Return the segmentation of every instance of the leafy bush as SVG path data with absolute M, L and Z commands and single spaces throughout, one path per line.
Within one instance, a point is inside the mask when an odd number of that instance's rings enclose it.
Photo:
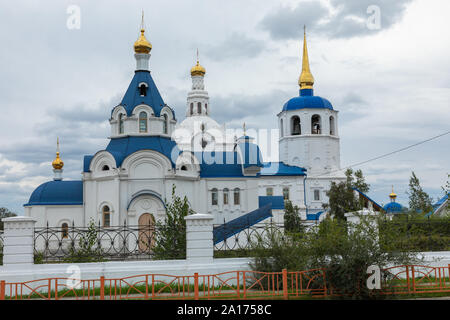
M 172 203 L 166 203 L 166 215 L 164 222 L 156 221 L 156 231 L 155 246 L 153 250 L 155 260 L 156 259 L 186 259 L 186 222 L 184 218 L 188 215 L 194 213 L 190 208 L 186 196 L 182 199 L 176 195 L 176 188 L 173 184 L 172 191 Z
M 269 234 L 253 244 L 256 256 L 251 265 L 254 271 L 279 272 L 285 268 L 289 271 L 297 271 L 324 268 L 326 272 L 327 287 L 347 298 L 360 299 L 378 297 L 376 290 L 370 291 L 366 288 L 367 268 L 372 265 L 376 265 L 383 269 L 389 265 L 404 264 L 409 264 L 416 261 L 415 255 L 409 252 L 387 251 L 379 245 L 379 236 L 377 228 L 377 219 L 373 217 L 361 217 L 361 222 L 357 224 L 348 223 L 340 219 L 333 220 L 329 218 L 325 219 L 322 223 L 307 230 L 302 238 L 294 237 L 288 233 L 283 235 L 277 234 Z M 320 281 L 315 285 L 321 285 Z
M 79 240 L 79 248 L 71 247 L 70 249 L 68 257 L 64 258 L 64 262 L 99 262 L 104 260 L 102 255 L 102 251 L 100 246 L 98 242 L 98 231 L 92 218 L 89 223 L 88 229 L 86 233 L 82 233 Z

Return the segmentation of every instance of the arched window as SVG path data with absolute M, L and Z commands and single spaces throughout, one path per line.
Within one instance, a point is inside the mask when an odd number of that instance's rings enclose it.
M 218 205 L 218 191 L 215 187 L 214 189 L 212 189 L 211 197 L 212 203 L 212 205 Z
M 187 171 L 187 167 L 184 165 L 182 166 L 181 167 L 182 172 L 183 171 Z
M 147 87 L 146 84 L 142 83 L 144 84 L 141 84 L 139 88 L 140 92 L 140 96 L 146 96 L 147 91 Z
M 239 188 L 235 188 L 234 191 L 234 205 L 240 205 L 240 190 Z
M 300 135 L 301 133 L 300 118 L 297 116 L 293 116 L 291 119 L 291 135 Z
M 67 238 L 68 236 L 69 230 L 68 225 L 67 223 L 63 223 L 61 229 L 61 235 L 62 239 Z
M 330 135 L 335 135 L 335 123 L 333 115 L 332 117 L 331 115 L 329 119 L 330 123 Z
M 168 133 L 168 118 L 167 114 L 164 114 L 163 117 L 164 118 L 163 125 L 163 133 L 166 134 Z
M 119 134 L 123 134 L 124 132 L 124 125 L 123 114 L 119 114 L 119 119 L 118 117 L 119 123 Z
M 103 226 L 106 227 L 110 227 L 111 218 L 110 213 L 110 208 L 108 206 L 104 206 L 102 210 L 103 222 Z
M 266 187 L 266 196 L 273 196 L 273 189 L 272 187 L 268 187 L 267 189 Z
M 104 165 L 102 168 L 102 171 L 106 171 L 110 170 L 109 166 L 108 165 Z
M 201 114 L 201 104 L 199 101 L 197 104 L 197 113 L 200 114 Z
M 193 115 L 194 111 L 193 112 L 194 106 L 194 105 L 192 102 L 190 105 L 190 115 Z
M 229 190 L 228 188 L 224 188 L 223 191 L 223 203 L 224 205 L 228 205 L 229 203 Z
M 282 137 L 284 136 L 284 132 L 283 119 L 281 119 L 280 122 L 280 136 Z
M 205 104 L 205 113 L 208 114 L 208 106 L 209 105 Z
M 314 134 L 321 134 L 321 119 L 319 115 L 313 115 L 311 119 L 311 133 Z
M 147 131 L 147 113 L 145 111 L 141 111 L 139 114 L 139 132 L 142 133 L 146 133 Z
M 284 187 L 283 190 L 283 196 L 284 200 L 289 200 L 289 187 Z

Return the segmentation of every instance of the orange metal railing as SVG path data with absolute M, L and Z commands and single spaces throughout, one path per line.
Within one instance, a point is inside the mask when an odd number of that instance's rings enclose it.
M 234 271 L 207 275 L 196 274 L 185 276 L 178 276 L 162 274 L 148 274 L 132 276 L 121 278 L 107 278 L 103 276 L 98 279 L 80 280 L 69 278 L 50 278 L 18 282 L 12 282 L 0 281 L 0 300 L 36 299 L 57 300 L 61 299 L 104 300 L 137 299 L 239 299 L 264 298 L 268 299 L 307 296 L 323 297 L 336 295 L 337 291 L 327 284 L 326 269 L 315 269 L 303 271 L 289 271 L 285 269 L 280 272 Z M 450 292 L 450 267 L 434 267 L 419 265 L 404 265 L 383 269 L 382 273 L 385 278 L 382 283 L 381 294 L 406 294 L 440 292 Z

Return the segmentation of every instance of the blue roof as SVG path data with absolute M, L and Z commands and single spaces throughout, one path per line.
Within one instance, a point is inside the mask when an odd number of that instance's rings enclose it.
M 83 205 L 83 181 L 50 181 L 42 184 L 34 190 L 29 199 L 28 203 L 23 206 L 46 205 Z
M 388 213 L 399 213 L 403 211 L 403 209 L 402 205 L 396 202 L 391 202 L 387 204 L 382 208 Z
M 240 157 L 237 152 L 214 152 L 195 152 L 194 154 L 198 160 L 200 164 L 200 177 L 210 178 L 221 177 L 243 177 L 242 162 Z
M 433 210 L 426 214 L 425 216 L 429 217 L 430 216 L 438 209 L 444 204 L 444 202 L 448 200 L 448 198 L 449 194 L 446 194 L 445 196 L 440 199 L 435 203 L 432 205 L 433 209 Z
M 163 107 L 166 105 L 161 96 L 155 84 L 149 71 L 140 70 L 135 72 L 135 74 L 120 104 L 124 107 L 127 113 L 127 116 L 131 116 L 134 108 L 140 104 L 144 104 L 150 106 L 154 111 L 156 116 L 160 117 L 160 113 Z M 144 97 L 140 95 L 139 84 L 144 83 L 148 84 L 147 93 Z M 173 113 L 175 119 L 175 112 L 171 109 Z
M 283 196 L 259 196 L 258 201 L 259 199 L 259 207 L 263 207 L 269 204 L 271 204 L 272 209 L 283 209 L 285 208 L 284 204 L 284 200 Z
M 447 199 L 448 201 L 449 194 L 447 194 L 435 203 L 433 205 L 433 209 L 435 210 L 439 208 Z
M 232 236 L 244 230 L 249 228 L 249 227 L 270 217 L 272 217 L 271 209 L 272 209 L 270 204 L 267 205 L 251 212 L 243 215 L 224 224 L 217 226 L 213 228 L 213 238 L 214 244 L 219 243 Z
M 296 166 L 292 166 L 285 164 L 282 162 L 268 162 L 263 164 L 263 167 L 260 172 L 261 176 L 305 176 L 306 174 L 306 169 L 301 167 Z
M 114 158 L 116 162 L 116 168 L 120 167 L 125 158 L 135 152 L 142 150 L 151 150 L 156 151 L 164 155 L 172 162 L 172 166 L 175 167 L 175 162 L 180 152 L 175 142 L 169 138 L 157 136 L 130 136 L 126 137 L 111 139 L 106 149 Z M 93 156 L 84 156 L 84 172 L 89 172 L 89 167 Z
M 312 214 L 307 214 L 307 220 L 312 221 L 318 221 L 320 216 L 324 211 L 319 211 L 319 212 Z
M 307 108 L 324 108 L 328 109 L 333 110 L 332 104 L 326 99 L 318 96 L 313 96 L 313 89 L 301 89 L 300 92 L 300 96 L 292 98 L 285 103 L 283 107 L 282 111 L 295 110 Z
M 374 204 L 379 208 L 384 208 L 376 202 L 367 195 L 357 188 L 351 188 L 356 191 L 364 197 L 370 201 Z
M 263 161 L 261 152 L 258 145 L 252 143 L 247 140 L 247 141 L 236 144 L 239 149 L 243 158 L 243 164 L 244 168 L 252 167 L 253 166 L 262 167 L 263 165 Z

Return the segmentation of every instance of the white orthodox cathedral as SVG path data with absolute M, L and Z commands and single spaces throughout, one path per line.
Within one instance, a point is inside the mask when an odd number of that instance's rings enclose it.
M 173 185 L 178 196 L 186 196 L 194 212 L 213 214 L 215 225 L 245 217 L 254 224 L 271 217 L 278 222 L 283 222 L 284 200 L 288 199 L 299 208 L 303 220 L 320 220 L 324 216 L 322 204 L 327 203 L 326 193 L 332 181 L 340 181 L 345 178 L 340 170 L 340 147 L 338 125 L 338 113 L 327 100 L 313 94 L 314 79 L 310 71 L 305 35 L 303 46 L 302 70 L 299 80 L 299 95 L 284 103 L 280 101 L 280 111 L 277 115 L 279 130 L 279 161 L 265 162 L 259 147 L 246 132 L 240 137 L 227 134 L 225 127 L 213 120 L 214 106 L 210 104 L 204 81 L 206 70 L 198 63 L 191 69 L 192 87 L 187 97 L 185 120 L 177 119 L 172 108 L 164 102 L 153 79 L 149 66 L 151 43 L 145 38 L 143 27 L 140 36 L 134 45 L 137 66 L 130 84 L 119 104 L 112 108 L 109 120 L 111 127 L 110 141 L 104 150 L 85 156 L 81 180 L 73 181 L 63 180 L 63 164 L 58 149 L 56 158 L 53 162 L 54 179 L 39 186 L 31 195 L 25 207 L 25 215 L 36 218 L 38 227 L 47 225 L 57 227 L 71 225 L 86 226 L 91 219 L 105 226 L 130 225 L 141 225 L 164 219 L 166 212 L 165 203 L 171 200 Z

